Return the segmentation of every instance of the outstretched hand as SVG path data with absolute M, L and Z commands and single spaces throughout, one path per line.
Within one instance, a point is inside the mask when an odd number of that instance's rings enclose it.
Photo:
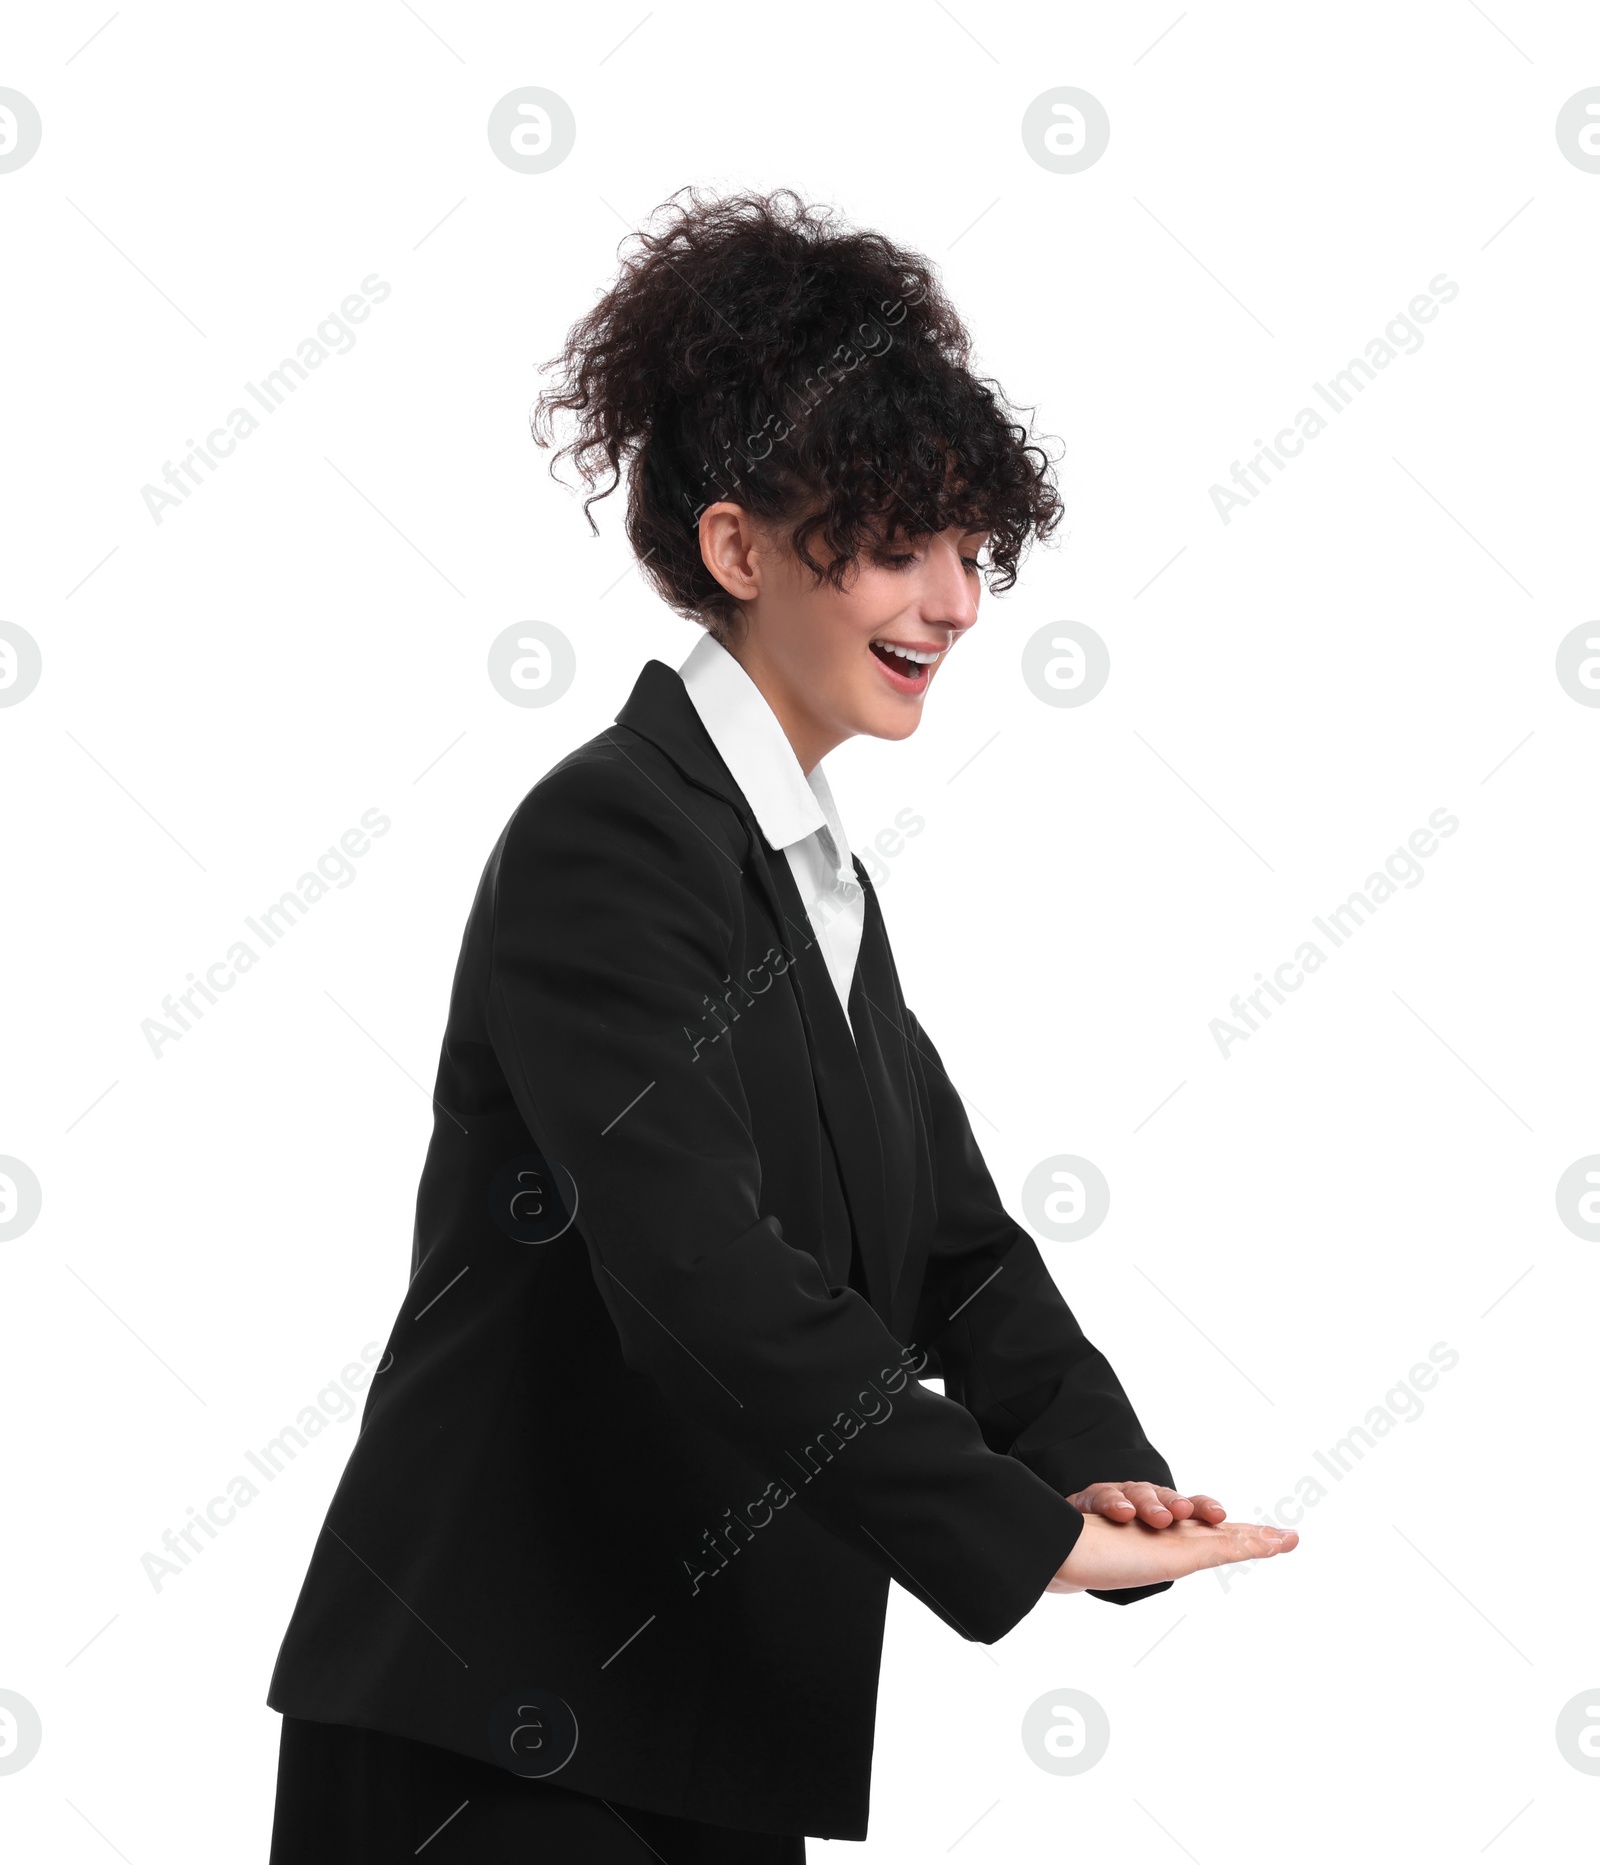
M 1082 1530 L 1069 1556 L 1046 1587 L 1048 1592 L 1116 1591 L 1183 1577 L 1200 1569 L 1268 1557 L 1291 1550 L 1298 1544 L 1298 1532 L 1262 1523 L 1227 1522 L 1221 1504 L 1206 1496 L 1185 1497 L 1164 1486 L 1140 1482 L 1095 1484 L 1066 1498 L 1085 1515 Z

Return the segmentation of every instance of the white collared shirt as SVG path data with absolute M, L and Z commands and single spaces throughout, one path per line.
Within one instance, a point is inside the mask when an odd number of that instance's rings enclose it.
M 678 669 L 695 709 L 748 804 L 768 845 L 784 852 L 849 1025 L 849 996 L 864 925 L 866 899 L 853 869 L 850 845 L 820 764 L 806 775 L 775 713 L 743 667 L 711 634 L 705 633 Z

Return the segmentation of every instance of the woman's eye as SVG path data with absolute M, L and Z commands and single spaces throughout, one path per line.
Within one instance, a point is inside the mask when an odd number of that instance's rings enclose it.
M 883 567 L 898 571 L 903 570 L 918 561 L 916 554 L 892 554 L 880 552 L 876 554 L 876 561 Z M 980 572 L 986 567 L 979 558 L 963 556 L 961 560 L 966 569 L 975 573 Z

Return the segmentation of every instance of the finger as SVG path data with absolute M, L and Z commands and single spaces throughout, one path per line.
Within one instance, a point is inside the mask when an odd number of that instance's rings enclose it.
M 1123 1493 L 1134 1506 L 1140 1519 L 1155 1527 L 1165 1527 L 1178 1518 L 1164 1499 L 1160 1487 L 1146 1480 L 1122 1484 Z M 1174 1492 L 1167 1490 L 1165 1495 L 1174 1496 Z
M 1137 1514 L 1137 1505 L 1130 1499 L 1122 1485 L 1113 1483 L 1091 1485 L 1091 1509 L 1121 1522 L 1131 1521 Z
M 1112 1482 L 1099 1482 L 1067 1496 L 1067 1500 L 1085 1514 L 1094 1513 L 1102 1514 L 1120 1522 L 1131 1520 L 1136 1513 L 1135 1506 L 1123 1493 L 1123 1485 Z
M 1202 1531 L 1214 1538 L 1220 1556 L 1210 1563 L 1216 1565 L 1240 1561 L 1269 1558 L 1277 1554 L 1290 1551 L 1299 1543 L 1297 1530 L 1281 1528 L 1271 1524 L 1234 1522 L 1218 1528 Z
M 1299 1538 L 1297 1530 L 1269 1524 L 1258 1524 L 1246 1531 L 1249 1539 L 1260 1551 L 1256 1559 L 1292 1550 L 1298 1543 Z
M 1226 1510 L 1222 1504 L 1214 1498 L 1203 1494 L 1191 1494 L 1186 1500 L 1192 1505 L 1193 1513 L 1196 1518 L 1214 1524 L 1219 1523 L 1226 1519 Z

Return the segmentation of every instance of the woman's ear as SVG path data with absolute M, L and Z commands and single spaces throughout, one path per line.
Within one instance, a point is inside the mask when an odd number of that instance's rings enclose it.
M 734 600 L 742 602 L 751 600 L 760 594 L 760 539 L 751 513 L 730 501 L 720 501 L 707 507 L 698 518 L 698 533 L 702 559 L 709 572 Z

